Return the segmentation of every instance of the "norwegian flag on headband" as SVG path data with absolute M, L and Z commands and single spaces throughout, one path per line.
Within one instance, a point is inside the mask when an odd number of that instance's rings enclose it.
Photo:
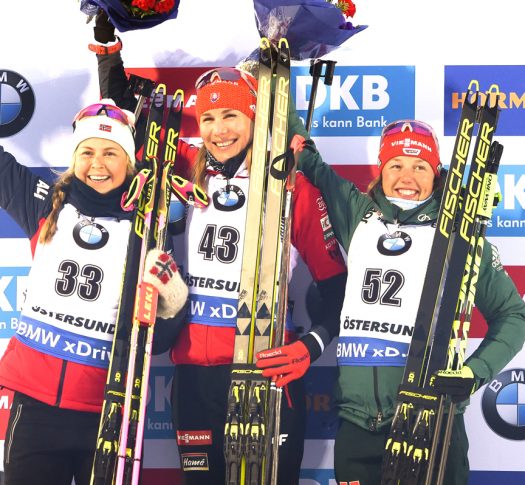
M 107 14 L 111 22 L 119 32 L 123 32 L 131 30 L 145 29 L 153 27 L 167 20 L 177 18 L 180 0 L 151 0 L 147 2 L 144 0 L 81 0 L 80 10 L 87 15 L 96 15 L 99 8 L 103 9 Z

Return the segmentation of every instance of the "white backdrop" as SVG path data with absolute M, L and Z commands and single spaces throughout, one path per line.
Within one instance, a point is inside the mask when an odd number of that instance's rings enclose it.
M 522 33 L 525 4 L 507 0 L 496 2 L 485 0 L 427 2 L 415 0 L 358 0 L 354 23 L 370 26 L 325 58 L 337 61 L 335 82 L 327 94 L 320 85 L 315 116 L 320 126 L 311 130 L 324 157 L 345 175 L 364 181 L 376 159 L 380 128 L 360 126 L 359 122 L 384 122 L 400 117 L 415 117 L 433 124 L 440 140 L 442 157 L 446 164 L 451 157 L 458 107 L 453 105 L 454 93 L 464 92 L 470 79 L 480 80 L 482 90 L 497 82 L 505 95 L 496 139 L 505 145 L 499 186 L 505 198 L 496 211 L 488 237 L 499 246 L 503 262 L 523 295 L 525 288 L 523 237 L 525 191 L 523 138 L 525 134 L 525 74 Z M 3 2 L 0 14 L 0 95 L 0 104 L 6 102 L 7 71 L 15 72 L 28 82 L 35 94 L 35 109 L 29 124 L 17 134 L 0 139 L 0 143 L 21 162 L 36 169 L 66 166 L 72 153 L 68 144 L 72 117 L 82 106 L 99 98 L 95 55 L 86 48 L 92 37 L 92 24 L 86 25 L 77 0 Z M 199 68 L 222 65 L 234 65 L 258 46 L 252 0 L 181 0 L 178 18 L 149 30 L 127 32 L 120 35 L 124 44 L 123 57 L 127 68 L 169 79 L 175 89 L 178 79 L 189 86 Z M 522 414 L 525 355 L 521 354 L 507 367 L 517 372 L 503 372 L 489 390 L 480 390 L 473 398 L 467 414 L 473 484 L 505 483 L 516 484 L 525 482 L 525 419 Z M 333 348 L 328 350 L 311 374 L 308 397 L 310 417 L 301 485 L 333 484 L 332 449 L 335 420 L 329 406 L 330 387 L 325 384 L 333 369 Z M 153 370 L 145 457 L 148 483 L 177 483 L 179 465 L 169 421 L 170 362 L 162 355 Z M 30 257 L 28 245 L 2 215 L 0 231 L 0 352 L 15 328 Z M 301 86 L 309 82 L 308 61 L 293 63 L 294 92 L 298 109 L 305 109 Z M 296 300 L 296 320 L 307 327 L 303 296 L 309 279 L 295 277 L 292 293 Z M 328 119 L 352 121 L 348 129 L 322 125 Z M 484 331 L 481 321 L 473 329 L 471 346 L 476 346 Z M 0 398 L 4 424 L 10 398 Z M 186 128 L 186 138 L 196 137 L 195 128 Z M 482 398 L 488 403 L 483 411 Z

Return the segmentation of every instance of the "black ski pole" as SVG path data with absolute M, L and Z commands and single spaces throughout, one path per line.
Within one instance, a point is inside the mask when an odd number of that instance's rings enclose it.
M 137 100 L 137 104 L 134 113 L 137 121 L 141 113 L 145 99 L 151 95 L 155 86 L 155 82 L 150 79 L 141 77 L 132 73 L 129 77 L 128 91 L 134 96 L 138 96 Z
M 312 59 L 309 72 L 313 79 L 311 93 L 309 101 L 306 121 L 305 126 L 307 131 L 310 132 L 312 118 L 319 79 L 324 77 L 324 84 L 328 86 L 332 84 L 336 61 L 323 60 L 319 59 Z

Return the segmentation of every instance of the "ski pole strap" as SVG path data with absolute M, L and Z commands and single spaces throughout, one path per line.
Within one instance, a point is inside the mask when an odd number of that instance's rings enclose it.
M 409 384 L 401 384 L 398 389 L 398 402 L 406 402 L 417 405 L 422 405 L 426 408 L 437 409 L 439 402 L 439 394 L 432 390 Z
M 181 202 L 189 204 L 201 209 L 207 207 L 209 203 L 207 193 L 197 185 L 178 175 L 171 175 L 171 187 L 174 193 Z
M 127 192 L 122 195 L 121 204 L 121 208 L 126 211 L 130 211 L 133 210 L 135 203 L 138 199 L 141 193 L 143 188 L 147 181 L 151 173 L 151 169 L 144 168 L 138 172 L 133 179 Z
M 286 151 L 272 160 L 270 167 L 270 172 L 271 176 L 278 180 L 284 180 L 287 178 L 295 164 L 294 153 L 292 149 L 288 148 Z M 278 168 L 280 160 L 284 160 L 283 168 Z

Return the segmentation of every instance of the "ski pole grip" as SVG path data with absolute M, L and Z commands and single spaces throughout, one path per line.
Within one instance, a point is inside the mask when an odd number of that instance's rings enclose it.
M 305 127 L 308 133 L 310 131 L 318 84 L 320 77 L 324 78 L 324 84 L 328 86 L 332 84 L 336 61 L 323 60 L 319 59 L 312 59 L 309 72 L 313 79 L 311 93 L 309 101 Z

